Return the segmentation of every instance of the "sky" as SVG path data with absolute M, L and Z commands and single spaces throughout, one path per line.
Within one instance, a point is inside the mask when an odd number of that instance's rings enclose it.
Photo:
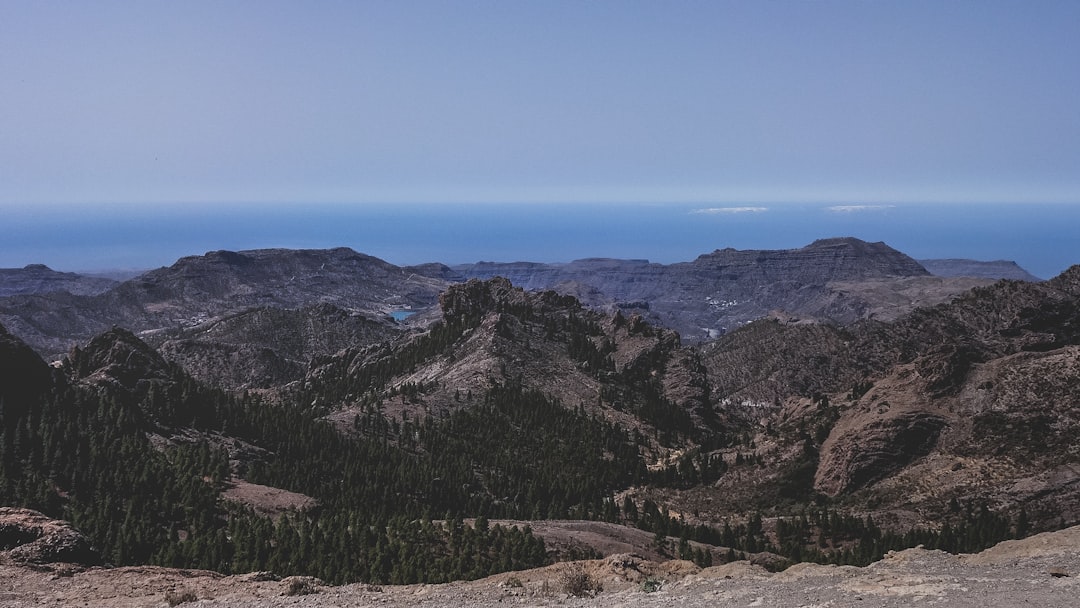
M 1080 1 L 599 1 L 205 2 L 71 2 L 0 0 L 0 215 L 0 266 L 52 259 L 57 266 L 99 265 L 140 266 L 134 255 L 156 260 L 181 248 L 151 247 L 171 238 L 154 228 L 182 215 L 190 228 L 186 254 L 239 242 L 254 246 L 366 246 L 364 241 L 328 242 L 336 227 L 396 213 L 410 221 L 451 221 L 465 205 L 478 217 L 523 214 L 604 217 L 590 205 L 666 205 L 670 214 L 702 221 L 693 209 L 756 207 L 898 206 L 929 213 L 940 206 L 1000 203 L 1080 205 Z M 271 229 L 269 217 L 287 223 L 319 213 L 324 226 L 301 222 L 311 235 Z M 527 232 L 528 224 L 492 225 L 472 237 L 500 242 L 492 233 Z M 468 260 L 527 251 L 483 246 L 459 252 Z M 128 227 L 101 241 L 87 231 L 111 221 Z M 630 231 L 619 246 L 593 248 L 600 256 L 642 240 Z M 671 247 L 633 257 L 674 257 Z M 233 234 L 207 242 L 228 221 Z M 436 243 L 429 259 L 456 243 Z M 444 234 L 434 225 L 417 232 Z

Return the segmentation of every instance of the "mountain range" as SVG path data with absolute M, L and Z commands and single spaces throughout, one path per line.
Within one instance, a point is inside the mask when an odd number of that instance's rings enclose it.
M 919 305 L 939 303 L 969 288 L 992 281 L 983 274 L 1012 269 L 969 262 L 981 276 L 933 276 L 915 260 L 882 244 L 846 238 L 821 240 L 799 249 L 771 251 L 720 250 L 686 263 L 663 265 L 640 260 L 588 259 L 560 265 L 539 263 L 398 266 L 348 249 L 220 251 L 179 259 L 175 264 L 120 282 L 55 272 L 39 265 L 2 271 L 4 297 L 0 297 L 0 322 L 49 359 L 59 359 L 73 346 L 115 326 L 126 327 L 165 351 L 200 375 L 202 367 L 221 370 L 220 361 L 255 361 L 247 371 L 218 374 L 218 381 L 231 376 L 230 386 L 263 387 L 297 377 L 315 355 L 333 353 L 347 345 L 374 344 L 395 332 L 431 318 L 439 293 L 454 283 L 501 276 L 526 289 L 550 289 L 573 296 L 592 308 L 637 314 L 653 324 L 677 330 L 685 343 L 709 340 L 750 321 L 777 312 L 804 320 L 846 324 L 862 318 L 891 319 Z M 278 323 L 293 328 L 283 334 L 272 329 Z
M 0 298 L 1 489 L 12 506 L 28 506 L 71 521 L 94 540 L 106 561 L 318 575 L 333 581 L 443 580 L 532 565 L 567 554 L 537 552 L 532 541 L 476 522 L 466 545 L 458 518 L 593 519 L 655 533 L 658 554 L 709 563 L 745 555 L 776 568 L 797 560 L 860 564 L 907 545 L 969 550 L 1080 520 L 1080 456 L 1072 439 L 1080 427 L 1080 265 L 1047 281 L 933 276 L 924 265 L 881 243 L 829 238 L 792 251 L 714 251 L 688 263 L 664 265 L 632 260 L 583 260 L 567 264 L 393 265 L 349 250 L 210 252 L 91 293 L 33 292 Z M 331 539 L 349 539 L 336 561 L 290 561 L 284 550 L 306 551 Z M 259 501 L 258 493 L 291 498 L 280 508 Z M 105 453 L 127 468 L 102 468 Z M 974 266 L 1012 272 L 1010 265 Z

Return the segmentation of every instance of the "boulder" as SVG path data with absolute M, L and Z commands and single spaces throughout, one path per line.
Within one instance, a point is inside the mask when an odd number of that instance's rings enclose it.
M 60 562 L 87 565 L 98 565 L 102 563 L 101 557 L 86 537 L 67 522 L 50 518 L 39 512 L 24 508 L 0 507 L 0 551 L 5 551 L 14 562 L 40 564 Z

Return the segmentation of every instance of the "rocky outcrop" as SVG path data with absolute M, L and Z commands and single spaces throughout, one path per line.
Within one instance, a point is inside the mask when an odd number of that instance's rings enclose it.
M 920 456 L 925 456 L 934 447 L 945 424 L 945 418 L 923 411 L 905 411 L 893 415 L 863 416 L 839 425 L 822 447 L 821 459 L 815 478 L 815 489 L 831 496 L 860 489 L 901 469 Z
M 94 338 L 84 347 L 72 349 L 65 366 L 74 380 L 85 383 L 115 387 L 127 392 L 142 390 L 149 381 L 168 381 L 173 376 L 168 362 L 155 350 L 126 329 L 114 328 Z
M 52 519 L 37 511 L 22 508 L 0 507 L 0 551 L 5 551 L 13 561 L 24 563 L 39 564 L 59 562 L 86 565 L 97 565 L 102 563 L 101 557 L 92 546 L 87 538 L 65 521 Z
M 1047 522 L 1064 513 L 1075 513 L 1076 483 L 1066 474 L 1079 465 L 1070 439 L 1077 430 L 1077 350 L 1080 346 L 1079 269 L 1071 269 L 1053 280 L 1037 283 L 1005 281 L 978 288 L 948 304 L 919 310 L 892 323 L 866 323 L 847 329 L 844 342 L 815 341 L 816 347 L 798 341 L 800 328 L 760 322 L 707 349 L 706 361 L 716 380 L 743 369 L 745 382 L 784 366 L 786 371 L 763 381 L 784 396 L 795 386 L 781 379 L 807 372 L 818 379 L 813 386 L 840 405 L 835 424 L 821 447 L 814 488 L 829 495 L 849 493 L 894 478 L 874 490 L 886 496 L 906 496 L 918 479 L 934 478 L 940 482 L 919 488 L 919 499 L 941 507 L 951 498 L 976 496 L 1015 509 L 1026 502 L 1028 515 Z M 773 365 L 770 345 L 781 342 L 806 354 L 805 360 Z M 985 476 L 965 473 L 974 463 L 997 481 L 988 485 Z M 1036 482 L 1048 468 L 1064 473 Z M 798 417 L 798 408 L 784 411 Z M 716 381 L 722 393 L 726 384 Z
M 550 291 L 535 293 L 527 293 L 522 287 L 514 285 L 504 277 L 497 277 L 487 280 L 472 279 L 462 284 L 451 286 L 439 296 L 439 305 L 445 319 L 464 318 L 476 318 L 489 313 L 505 312 L 531 314 L 535 313 L 540 314 L 556 310 L 581 310 L 582 306 L 575 298 Z
M 439 305 L 445 318 L 466 317 L 477 317 L 505 306 L 515 304 L 524 305 L 527 300 L 523 291 L 520 287 L 515 288 L 507 278 L 497 277 L 486 281 L 472 279 L 462 285 L 452 286 L 439 296 Z

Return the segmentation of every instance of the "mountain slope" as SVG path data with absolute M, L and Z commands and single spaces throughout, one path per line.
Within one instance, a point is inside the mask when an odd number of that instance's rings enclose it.
M 718 397 L 770 404 L 755 441 L 778 463 L 800 460 L 797 445 L 809 450 L 813 488 L 830 496 L 895 508 L 916 508 L 925 513 L 945 513 L 952 499 L 984 501 L 1014 512 L 1022 507 L 1043 522 L 1080 518 L 1080 456 L 1070 438 L 1080 431 L 1080 401 L 1075 387 L 1080 386 L 1080 265 L 1045 283 L 1003 281 L 976 289 L 946 304 L 917 310 L 891 323 L 866 322 L 844 329 L 787 325 L 773 321 L 759 321 L 708 346 L 702 356 Z
M 0 330 L 0 354 L 12 369 L 44 369 L 48 382 L 27 402 L 8 399 L 30 391 L 25 379 L 0 375 L 0 491 L 6 502 L 68 519 L 89 537 L 106 561 L 118 565 L 147 563 L 233 572 L 260 570 L 317 575 L 326 580 L 449 580 L 547 563 L 542 543 L 527 530 L 432 522 L 428 512 L 459 513 L 469 506 L 470 467 L 443 457 L 437 460 L 378 440 L 343 437 L 306 408 L 265 403 L 251 397 L 235 398 L 197 383 L 125 329 L 113 329 L 73 352 L 55 375 L 27 346 Z M 271 519 L 223 497 L 234 475 L 253 480 L 269 491 L 280 487 L 311 490 L 316 508 Z M 599 427 L 589 423 L 568 425 L 578 447 L 594 443 L 592 463 L 600 462 L 602 440 L 589 433 Z M 8 531 L 2 541 L 5 549 L 25 542 Z M 445 446 L 449 431 L 435 429 Z M 530 498 L 541 497 L 533 478 Z M 572 494 L 564 488 L 560 509 Z M 445 479 L 448 492 L 434 492 Z M 317 556 L 334 554 L 334 561 Z
M 173 343 L 180 350 L 283 338 L 280 352 L 303 356 L 345 341 L 359 341 L 333 354 L 317 355 L 302 379 L 263 401 L 256 392 L 233 396 L 200 383 L 132 332 L 114 327 L 73 351 L 59 369 L 50 369 L 20 341 L 0 330 L 0 355 L 18 375 L 0 375 L 3 427 L 2 490 L 26 506 L 69 517 L 106 546 L 107 560 L 312 574 L 331 580 L 409 581 L 467 577 L 547 559 L 527 533 L 497 531 L 483 517 L 596 519 L 634 525 L 658 536 L 657 551 L 675 553 L 662 539 L 681 536 L 677 554 L 705 561 L 690 540 L 749 553 L 781 552 L 789 558 L 863 564 L 889 550 L 919 543 L 956 552 L 1080 517 L 1080 457 L 1073 439 L 1080 430 L 1080 266 L 1044 283 L 1001 281 L 888 322 L 866 320 L 841 328 L 779 315 L 747 325 L 702 348 L 682 347 L 677 333 L 652 326 L 637 314 L 598 312 L 559 292 L 527 292 L 500 278 L 451 286 L 439 296 L 439 319 L 422 329 L 368 344 L 367 322 L 357 322 L 355 336 L 311 338 L 347 326 L 357 318 L 331 304 L 287 312 L 274 308 L 251 308 L 194 326 Z M 316 509 L 271 520 L 218 500 L 232 478 L 308 496 Z M 233 294 L 239 285 L 215 280 L 198 289 Z M 851 278 L 843 263 L 830 276 Z
M 86 276 L 74 273 L 57 272 L 42 264 L 33 264 L 20 268 L 0 268 L 0 297 L 19 295 L 34 295 L 51 293 L 62 291 L 76 295 L 98 295 L 117 285 L 118 281 L 106 278 Z
M 143 336 L 169 360 L 179 364 L 195 377 L 212 385 L 230 389 L 271 388 L 301 379 L 306 372 L 309 362 L 318 356 L 361 345 L 372 344 L 387 340 L 402 332 L 400 326 L 385 319 L 377 320 L 327 304 L 316 304 L 295 309 L 260 307 L 222 316 L 192 327 Z
M 389 327 L 396 326 L 386 315 L 393 310 L 423 308 L 433 305 L 447 282 L 437 276 L 445 271 L 445 266 L 401 267 L 343 248 L 328 250 L 259 250 L 235 252 L 220 251 L 183 258 L 169 267 L 150 271 L 96 296 L 74 296 L 66 293 L 15 296 L 0 299 L 0 321 L 39 351 L 57 359 L 75 344 L 119 325 L 158 343 L 168 339 L 193 339 L 192 328 L 255 308 L 290 310 L 309 309 L 298 317 L 310 320 L 324 312 L 327 316 L 314 325 L 335 325 L 350 337 L 360 337 L 354 323 L 340 323 L 340 310 L 384 322 Z M 280 352 L 264 339 L 258 345 L 274 350 L 274 357 L 296 364 L 297 351 Z M 324 339 L 316 334 L 296 337 L 313 347 Z M 258 320 L 248 332 L 266 331 L 265 320 Z M 305 331 L 297 322 L 285 321 L 287 331 Z M 231 327 L 236 327 L 241 319 L 259 319 L 256 315 L 232 319 Z M 384 332 L 376 332 L 370 339 L 379 340 Z M 317 349 L 320 354 L 334 351 Z
M 198 340 L 187 360 L 204 358 L 216 364 L 255 356 L 262 364 L 241 374 L 218 374 L 214 377 L 233 386 L 258 386 L 296 379 L 296 365 L 305 365 L 311 358 L 282 351 L 264 341 L 257 345 L 273 352 L 244 350 L 238 343 L 193 337 L 197 327 L 252 309 L 294 310 L 324 304 L 380 321 L 390 312 L 430 309 L 445 286 L 472 278 L 505 277 L 526 290 L 554 289 L 598 309 L 639 314 L 651 323 L 675 329 L 690 343 L 710 339 L 776 310 L 803 320 L 847 324 L 866 317 L 889 321 L 919 306 L 937 304 L 988 279 L 931 277 L 915 260 L 880 243 L 868 243 L 852 238 L 822 239 L 800 249 L 772 251 L 722 249 L 685 263 L 663 265 L 641 260 L 584 259 L 567 264 L 481 263 L 450 268 L 439 264 L 399 267 L 349 249 L 220 251 L 182 258 L 169 267 L 150 271 L 96 295 L 36 292 L 0 298 L 0 321 L 49 359 L 57 359 L 73 345 L 117 325 L 131 329 L 157 346 L 166 340 Z M 183 343 L 172 345 L 171 356 L 184 359 Z M 21 276 L 46 271 L 37 267 L 16 271 Z M 194 372 L 209 366 L 192 360 Z M 235 317 L 233 327 L 248 317 Z
M 514 263 L 510 264 L 482 263 L 454 267 L 463 277 L 485 279 L 500 275 L 527 289 L 552 289 L 577 296 L 588 305 L 615 307 L 640 313 L 654 323 L 675 329 L 688 341 L 694 342 L 717 336 L 777 309 L 793 315 L 844 324 L 884 313 L 892 316 L 913 309 L 912 302 L 938 303 L 972 286 L 971 282 L 959 282 L 933 277 L 916 261 L 882 243 L 869 243 L 853 238 L 821 239 L 803 248 L 786 250 L 718 250 L 690 262 L 663 265 L 641 260 L 586 259 L 564 264 Z M 893 295 L 893 284 L 907 291 L 901 301 Z M 875 289 L 860 287 L 870 281 Z
M 331 418 L 344 422 L 374 406 L 390 417 L 418 419 L 430 415 L 441 416 L 464 406 L 475 396 L 501 386 L 515 386 L 539 391 L 567 407 L 603 417 L 628 429 L 646 428 L 664 433 L 669 443 L 676 436 L 688 437 L 698 429 L 705 433 L 717 431 L 704 374 L 693 354 L 680 348 L 678 334 L 649 326 L 637 316 L 605 315 L 583 307 L 576 299 L 551 292 L 530 293 L 512 285 L 504 278 L 453 285 L 439 298 L 443 317 L 424 333 L 366 349 L 353 349 L 317 360 L 306 382 L 315 400 L 341 404 Z

